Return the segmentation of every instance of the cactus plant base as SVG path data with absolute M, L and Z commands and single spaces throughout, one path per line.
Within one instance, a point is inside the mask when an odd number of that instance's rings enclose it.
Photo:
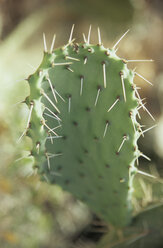
M 134 217 L 130 226 L 121 230 L 121 238 L 119 234 L 119 238 L 117 230 L 113 229 L 109 231 L 106 235 L 104 235 L 97 246 L 97 248 L 112 247 L 120 248 L 124 248 L 128 247 L 130 248 L 145 247 L 153 248 L 154 247 L 161 248 L 163 243 L 163 234 L 162 229 L 163 225 L 161 216 L 163 216 L 163 204 L 150 208 Z

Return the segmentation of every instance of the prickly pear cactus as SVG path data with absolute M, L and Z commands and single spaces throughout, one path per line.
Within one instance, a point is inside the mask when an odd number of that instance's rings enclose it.
M 30 155 L 34 157 L 34 167 L 37 168 L 42 179 L 52 184 L 58 184 L 65 190 L 70 192 L 76 197 L 87 204 L 94 212 L 98 214 L 106 221 L 118 226 L 123 226 L 130 222 L 132 208 L 131 204 L 132 184 L 133 178 L 137 171 L 134 165 L 135 161 L 141 154 L 138 149 L 137 145 L 137 141 L 141 133 L 141 129 L 136 119 L 140 102 L 141 103 L 140 99 L 135 96 L 136 88 L 133 82 L 134 75 L 135 73 L 127 68 L 127 62 L 116 55 L 115 45 L 113 49 L 107 49 L 102 44 L 99 32 L 99 42 L 96 46 L 89 43 L 89 38 L 83 43 L 78 44 L 73 42 L 71 33 L 68 44 L 63 47 L 47 52 L 45 43 L 45 51 L 42 63 L 34 74 L 29 76 L 28 80 L 30 88 L 30 94 L 26 99 L 26 103 L 29 107 L 29 115 L 27 127 L 24 133 L 32 139 L 33 143 L 33 148 Z

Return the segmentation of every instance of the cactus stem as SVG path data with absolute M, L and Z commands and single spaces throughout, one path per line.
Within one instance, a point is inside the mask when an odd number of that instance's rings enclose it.
M 123 139 L 118 149 L 117 153 L 119 153 L 122 148 L 122 147 L 127 139 L 127 136 L 125 135 L 124 134 Z
M 87 41 L 84 33 L 83 32 L 83 37 L 84 43 L 87 43 Z
M 98 89 L 95 101 L 95 105 L 96 107 L 97 103 L 101 89 L 102 88 L 98 88 Z
M 106 88 L 106 65 L 104 61 L 102 62 L 103 70 L 103 78 L 104 84 L 104 88 Z
M 116 47 L 119 43 L 126 35 L 130 30 L 128 29 L 120 38 L 115 44 L 112 49 L 115 49 Z
M 122 87 L 124 99 L 125 103 L 126 101 L 126 94 L 125 90 L 124 77 L 122 70 L 120 73 Z
M 61 112 L 59 110 L 52 101 L 44 91 L 41 91 L 42 95 L 44 95 L 44 96 L 51 104 L 57 111 L 59 113 Z
M 61 121 L 61 119 L 56 115 L 47 107 L 44 108 L 46 109 L 59 121 Z M 44 113 L 44 114 L 49 116 L 48 114 Z M 52 116 L 50 116 L 50 117 L 51 117 Z
M 99 26 L 97 30 L 98 32 L 98 45 L 102 45 L 101 36 L 100 29 Z
M 48 76 L 47 78 L 46 78 L 49 84 L 52 91 L 53 96 L 56 102 L 57 102 L 57 100 L 55 92 L 50 79 Z
M 90 25 L 88 33 L 87 42 L 89 45 L 90 43 L 91 30 L 92 26 Z
M 81 87 L 80 88 L 80 97 L 82 95 L 83 85 L 84 77 L 82 76 L 80 76 Z
M 71 44 L 72 42 L 72 38 L 75 25 L 76 24 L 73 24 L 71 30 L 68 42 L 68 44 Z
M 52 53 L 54 48 L 56 38 L 56 34 L 54 34 L 53 37 L 50 50 L 50 53 Z
M 48 49 L 47 51 L 47 46 L 45 33 L 43 33 L 43 40 L 44 48 L 44 52 L 47 53 Z
M 118 97 L 116 100 L 107 111 L 108 112 L 110 112 L 115 105 L 117 104 L 120 99 Z
M 135 74 L 136 75 L 143 79 L 145 81 L 152 86 L 154 85 L 148 80 L 138 73 L 136 72 L 134 72 Z
M 143 130 L 142 134 L 143 132 L 143 134 L 148 131 L 156 127 L 158 125 L 156 124 L 151 127 L 145 130 Z
M 109 123 L 109 121 L 107 119 L 104 131 L 103 138 L 105 137 L 108 127 Z
M 26 127 L 24 131 L 20 137 L 19 138 L 17 142 L 18 144 L 22 138 L 26 133 L 29 127 L 30 122 L 33 108 L 34 106 L 33 101 L 32 103 L 31 101 L 30 106 L 31 104 L 28 117 Z

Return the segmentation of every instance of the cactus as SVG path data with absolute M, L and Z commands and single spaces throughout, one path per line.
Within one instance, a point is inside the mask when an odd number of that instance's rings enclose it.
M 134 176 L 138 171 L 135 166 L 135 162 L 139 156 L 145 156 L 138 150 L 137 141 L 141 134 L 143 135 L 140 125 L 135 118 L 139 114 L 138 109 L 141 107 L 147 111 L 140 98 L 137 89 L 133 81 L 136 72 L 128 69 L 127 65 L 130 61 L 119 58 L 116 54 L 116 48 L 118 44 L 127 32 L 119 39 L 112 49 L 108 49 L 104 47 L 101 41 L 100 31 L 98 28 L 98 35 L 99 41 L 97 45 L 90 44 L 90 28 L 87 40 L 84 35 L 84 42 L 79 44 L 75 43 L 72 37 L 74 25 L 67 45 L 57 49 L 53 50 L 55 36 L 49 53 L 47 50 L 45 36 L 44 41 L 45 50 L 43 60 L 41 64 L 34 74 L 30 75 L 27 80 L 30 87 L 30 94 L 25 101 L 29 108 L 29 115 L 26 128 L 19 140 L 25 135 L 29 136 L 33 142 L 33 147 L 31 152 L 34 162 L 34 168 L 37 168 L 42 180 L 46 180 L 50 184 L 58 184 L 65 190 L 70 192 L 80 200 L 84 202 L 96 213 L 106 221 L 111 223 L 116 226 L 125 226 L 130 222 L 132 213 L 131 199 L 133 188 L 132 184 Z

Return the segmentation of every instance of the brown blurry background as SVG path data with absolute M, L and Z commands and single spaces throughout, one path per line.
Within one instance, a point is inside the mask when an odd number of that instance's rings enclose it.
M 91 42 L 97 42 L 97 27 L 99 26 L 101 30 L 102 41 L 106 47 L 112 47 L 123 33 L 130 28 L 130 32 L 119 45 L 118 56 L 128 59 L 151 59 L 155 62 L 130 63 L 129 68 L 136 67 L 138 72 L 154 84 L 153 88 L 139 77 L 135 77 L 135 83 L 141 87 L 140 94 L 142 98 L 147 97 L 147 107 L 157 121 L 154 123 L 150 116 L 142 110 L 141 115 L 141 123 L 149 127 L 157 123 L 157 127 L 146 134 L 145 138 L 139 139 L 139 146 L 141 151 L 151 158 L 151 162 L 140 158 L 140 167 L 144 170 L 158 176 L 163 176 L 163 74 L 162 70 L 163 64 L 163 58 L 162 54 L 163 48 L 163 0 L 51 0 L 0 0 L 0 147 L 0 247 L 7 248 L 36 248 L 95 247 L 96 242 L 105 228 L 99 219 L 90 212 L 86 206 L 76 200 L 56 186 L 50 186 L 39 182 L 38 176 L 32 173 L 32 161 L 27 156 L 32 143 L 25 137 L 19 146 L 16 141 L 24 129 L 27 117 L 27 108 L 22 104 L 17 104 L 29 94 L 29 88 L 24 79 L 35 70 L 40 63 L 43 55 L 42 33 L 45 32 L 49 48 L 54 33 L 57 34 L 55 47 L 64 45 L 68 39 L 72 24 L 75 23 L 74 36 L 78 42 L 82 41 L 82 32 L 87 34 L 90 24 L 92 24 Z M 159 187 L 159 193 L 161 198 L 163 191 Z M 152 197 L 149 201 L 153 201 Z

